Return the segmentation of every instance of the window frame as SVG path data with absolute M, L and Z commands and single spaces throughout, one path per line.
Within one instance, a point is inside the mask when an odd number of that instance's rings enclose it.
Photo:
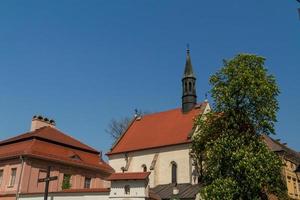
M 178 166 L 176 162 L 174 161 L 172 161 L 171 164 L 171 183 L 177 183 L 178 175 L 177 177 L 178 173 L 177 175 Z
M 92 178 L 90 177 L 85 177 L 84 182 L 84 189 L 88 189 L 92 187 L 91 186 Z M 88 184 L 88 188 L 87 185 L 87 180 L 89 180 Z
M 15 184 L 16 183 L 17 169 L 16 167 L 12 168 L 11 167 L 10 179 L 8 187 L 13 187 Z
M 72 174 L 64 173 L 63 176 L 62 185 L 62 189 L 71 189 L 72 187 L 71 181 L 72 177 Z M 66 188 L 64 187 L 69 186 Z
M 0 187 L 2 185 L 4 174 L 4 169 L 0 168 Z

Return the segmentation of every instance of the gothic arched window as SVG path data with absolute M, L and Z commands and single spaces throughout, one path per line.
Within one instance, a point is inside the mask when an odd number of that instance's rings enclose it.
M 172 178 L 171 179 L 172 183 L 177 183 L 177 166 L 176 162 L 172 161 L 171 164 L 171 176 Z

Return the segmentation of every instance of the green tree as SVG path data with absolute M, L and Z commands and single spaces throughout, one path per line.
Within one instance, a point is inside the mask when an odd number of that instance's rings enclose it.
M 261 134 L 273 134 L 276 120 L 276 114 L 278 110 L 278 103 L 277 98 L 279 91 L 274 76 L 268 74 L 264 66 L 265 59 L 258 56 L 245 54 L 241 54 L 230 60 L 224 62 L 224 67 L 210 78 L 210 82 L 212 86 L 211 93 L 214 100 L 213 108 L 213 112 L 209 113 L 203 117 L 195 120 L 195 124 L 198 128 L 193 137 L 192 153 L 202 181 L 204 186 L 201 192 L 202 197 L 209 200 L 216 199 L 241 199 L 246 200 L 265 199 L 267 194 L 274 194 L 283 199 L 287 198 L 286 191 L 286 187 L 282 179 L 281 173 L 282 161 L 277 155 L 270 151 L 261 138 Z

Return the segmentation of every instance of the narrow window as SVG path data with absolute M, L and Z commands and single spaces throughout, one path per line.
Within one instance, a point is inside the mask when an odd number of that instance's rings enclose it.
M 87 178 L 86 176 L 84 184 L 84 188 L 90 188 L 91 184 L 91 178 Z
M 16 179 L 16 175 L 17 169 L 16 168 L 12 168 L 11 171 L 11 175 L 10 182 L 9 186 L 14 186 L 15 184 Z
M 171 163 L 171 171 L 172 181 L 171 179 L 172 183 L 177 183 L 177 165 L 174 161 L 172 162 Z
M 3 170 L 0 170 L 0 186 L 1 186 L 3 179 Z
M 147 172 L 147 167 L 144 163 L 142 166 L 142 168 L 143 172 Z
M 184 91 L 187 92 L 187 83 L 185 81 L 184 87 Z
M 130 193 L 130 186 L 129 185 L 125 185 L 124 189 L 124 193 L 127 195 L 131 194 Z
M 190 81 L 189 84 L 189 91 L 192 91 L 192 85 Z
M 70 189 L 71 187 L 71 182 L 70 184 L 71 180 L 71 175 L 69 174 L 64 174 L 62 185 L 62 189 Z

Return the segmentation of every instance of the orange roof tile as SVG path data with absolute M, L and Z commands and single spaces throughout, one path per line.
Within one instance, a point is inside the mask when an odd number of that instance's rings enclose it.
M 126 173 L 114 173 L 109 176 L 107 180 L 113 181 L 118 180 L 143 180 L 147 178 L 150 174 L 150 172 L 130 172 Z
M 0 146 L 2 144 L 11 143 L 19 141 L 24 140 L 35 138 L 38 138 L 46 140 L 50 140 L 50 141 L 70 146 L 74 148 L 82 149 L 85 150 L 97 153 L 99 153 L 98 151 L 84 144 L 72 137 L 54 128 L 47 126 L 48 127 L 43 127 L 34 131 L 25 133 L 8 139 L 0 142 Z
M 61 132 L 54 129 L 50 127 L 39 129 L 33 132 L 23 134 L 13 138 L 0 142 L 0 160 L 21 156 L 25 156 L 32 157 L 40 159 L 53 161 L 70 165 L 97 170 L 100 170 L 101 172 L 111 174 L 114 170 L 106 163 L 100 159 L 100 153 L 70 137 Z M 58 139 L 64 139 L 65 137 L 66 141 L 58 142 Z M 50 137 L 51 132 L 54 134 Z M 81 145 L 73 146 L 76 144 L 80 144 Z
M 206 102 L 198 105 L 194 109 L 187 113 L 182 113 L 181 108 L 179 108 L 163 112 L 156 113 L 143 116 L 141 119 L 136 118 L 130 125 L 128 129 L 124 133 L 109 152 L 106 154 L 109 155 L 152 148 L 160 147 L 179 144 L 187 143 L 191 142 L 189 136 L 193 130 L 194 118 L 199 115 L 202 114 L 207 104 Z

